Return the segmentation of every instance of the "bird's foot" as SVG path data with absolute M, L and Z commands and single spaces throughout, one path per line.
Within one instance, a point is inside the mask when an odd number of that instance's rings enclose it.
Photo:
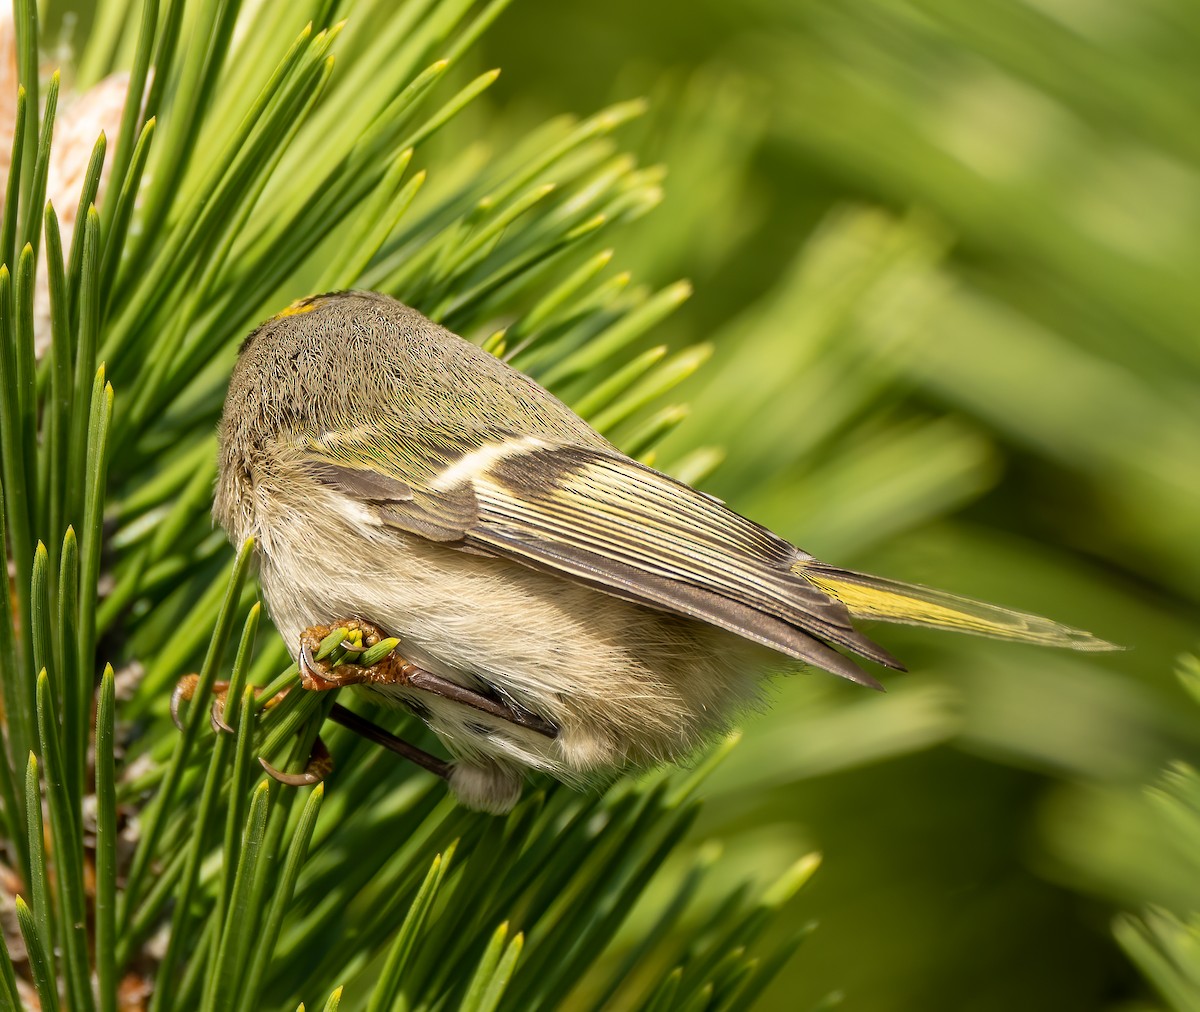
M 332 768 L 332 759 L 322 740 L 318 736 L 304 770 L 296 775 L 281 772 L 264 758 L 259 757 L 260 764 L 271 777 L 290 786 L 312 786 L 324 780 Z M 182 705 L 193 700 L 199 681 L 199 675 L 189 674 L 179 680 L 171 696 L 170 711 L 173 721 L 179 729 L 183 731 L 183 721 L 180 713 Z M 234 729 L 224 721 L 224 709 L 229 687 L 229 682 L 219 680 L 213 684 L 213 700 L 210 710 L 210 725 L 216 733 L 232 733 Z M 286 696 L 286 690 L 277 694 L 266 703 L 266 708 L 273 707 Z M 256 695 L 261 695 L 260 690 L 256 690 Z
M 300 652 L 298 664 L 302 686 L 309 691 L 323 691 L 355 684 L 398 684 L 407 681 L 407 675 L 416 669 L 393 651 L 397 640 L 389 640 L 376 625 L 357 619 L 349 619 L 325 625 L 315 625 L 307 628 L 300 634 Z M 343 659 L 335 665 L 328 660 L 317 660 L 317 654 L 321 643 L 334 632 L 344 630 L 349 634 L 340 644 L 343 654 L 356 655 L 372 654 L 386 640 L 394 645 L 382 658 L 373 658 L 372 663 L 362 664 Z
M 379 628 L 368 622 L 354 619 L 306 628 L 302 633 L 299 666 L 303 685 L 306 689 L 321 691 L 356 684 L 381 685 L 405 685 L 458 703 L 551 738 L 557 735 L 558 729 L 550 722 L 519 705 L 498 699 L 411 664 L 392 649 L 386 656 L 370 664 L 342 661 L 336 665 L 315 659 L 318 647 L 332 632 L 344 629 L 357 636 L 341 643 L 343 649 L 367 658 L 385 641 L 391 642 Z
M 307 627 L 301 634 L 298 666 L 303 688 L 312 691 L 326 691 L 355 684 L 378 685 L 405 685 L 475 709 L 552 738 L 558 734 L 556 726 L 518 705 L 506 703 L 411 664 L 394 650 L 399 641 L 388 637 L 376 626 L 358 618 Z M 512 785 L 506 783 L 506 791 L 489 790 L 487 799 L 475 798 L 457 763 L 445 761 L 393 735 L 345 707 L 335 704 L 329 714 L 329 719 L 422 767 L 452 785 L 470 807 L 503 812 L 512 806 Z M 303 772 L 285 774 L 260 756 L 259 762 L 270 777 L 289 786 L 312 786 L 324 780 L 333 769 L 332 757 L 321 738 L 317 737 Z M 176 716 L 179 704 L 193 696 L 198 679 L 191 675 L 181 681 L 172 700 L 172 714 Z M 317 658 L 322 643 L 334 633 L 344 633 L 334 660 Z M 223 691 L 218 691 L 212 718 L 214 729 L 228 729 L 220 719 L 219 705 L 223 705 Z M 283 694 L 267 704 L 273 705 Z
M 182 705 L 192 700 L 199 685 L 199 674 L 189 674 L 179 679 L 172 694 L 170 704 L 170 712 L 173 722 L 179 730 L 183 730 Z M 227 681 L 218 680 L 212 685 L 213 700 L 210 710 L 210 725 L 216 733 L 224 732 L 231 733 L 235 730 L 224 721 L 224 709 L 229 686 Z M 286 690 L 279 693 L 266 703 L 266 708 L 273 707 L 286 696 Z

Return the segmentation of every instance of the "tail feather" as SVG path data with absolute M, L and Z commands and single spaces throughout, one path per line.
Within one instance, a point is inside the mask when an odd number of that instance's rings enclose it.
M 816 561 L 805 560 L 793 570 L 819 589 L 842 602 L 854 618 L 954 630 L 1001 639 L 1092 652 L 1122 649 L 1091 634 L 1042 617 L 1005 608 L 921 586 L 836 568 Z

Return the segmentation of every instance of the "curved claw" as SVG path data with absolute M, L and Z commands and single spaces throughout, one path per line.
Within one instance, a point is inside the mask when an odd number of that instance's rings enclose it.
M 173 722 L 179 731 L 184 731 L 183 721 L 180 715 L 180 708 L 183 703 L 191 700 L 194 695 L 196 687 L 199 681 L 199 675 L 191 674 L 185 676 L 178 681 L 172 694 L 170 702 L 170 714 Z
M 311 677 L 315 677 L 319 675 L 317 667 L 317 662 L 310 646 L 307 642 L 301 642 L 299 665 L 301 669 L 301 674 L 307 674 Z
M 301 644 L 299 663 L 300 673 L 311 681 L 328 683 L 334 681 L 319 665 L 309 644 L 305 642 Z
M 224 699 L 219 695 L 214 698 L 210 711 L 210 725 L 215 733 L 234 733 L 234 728 L 224 721 L 223 717 L 224 709 Z
M 332 759 L 322 739 L 318 737 L 314 742 L 313 749 L 305 768 L 301 773 L 293 774 L 286 773 L 276 768 L 263 757 L 259 757 L 260 764 L 268 775 L 277 781 L 288 786 L 298 787 L 313 786 L 323 781 L 332 770 Z
M 335 674 L 333 670 L 316 660 L 310 644 L 302 641 L 298 665 L 304 689 L 322 691 L 336 688 L 362 680 L 361 678 L 350 677 L 350 673 L 363 671 L 360 667 L 347 663 L 342 668 L 343 674 Z
M 275 780 L 287 786 L 300 787 L 316 785 L 324 779 L 324 775 L 320 775 L 306 771 L 298 774 L 289 774 L 281 771 L 275 767 L 263 757 L 259 757 L 260 764 L 266 773 Z

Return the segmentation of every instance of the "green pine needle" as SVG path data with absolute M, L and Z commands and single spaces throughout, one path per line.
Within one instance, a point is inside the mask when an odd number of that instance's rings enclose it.
M 507 1 L 411 0 L 400 7 L 382 0 L 264 5 L 239 22 L 241 5 L 204 0 L 101 2 L 75 68 L 40 85 L 36 4 L 22 0 L 15 11 L 21 84 L 0 242 L 0 544 L 17 575 L 0 593 L 0 683 L 7 746 L 0 758 L 0 813 L 24 899 L 15 902 L 29 960 L 18 968 L 0 948 L 0 1002 L 15 1002 L 19 975 L 47 1008 L 91 1009 L 112 1012 L 125 975 L 143 974 L 153 1010 L 288 1007 L 329 996 L 324 1008 L 461 1008 L 474 1012 L 561 1004 L 577 993 L 665 1009 L 706 995 L 731 1006 L 760 979 L 772 956 L 751 953 L 756 935 L 799 879 L 748 902 L 714 906 L 701 887 L 712 859 L 669 889 L 659 926 L 725 913 L 708 946 L 689 954 L 641 930 L 629 915 L 689 851 L 699 788 L 727 745 L 687 773 L 665 773 L 588 794 L 539 783 L 504 820 L 455 808 L 439 783 L 325 724 L 336 767 L 327 785 L 299 793 L 266 778 L 257 760 L 302 767 L 336 695 L 305 692 L 277 637 L 257 644 L 262 613 L 251 582 L 251 543 L 234 560 L 209 521 L 214 464 L 213 428 L 238 342 L 253 325 L 313 289 L 370 286 L 393 293 L 566 390 L 597 424 L 639 454 L 651 455 L 687 412 L 661 399 L 705 363 L 707 345 L 669 353 L 642 340 L 691 294 L 682 281 L 652 294 L 611 269 L 608 235 L 659 202 L 661 174 L 616 151 L 613 133 L 646 110 L 628 101 L 582 121 L 555 120 L 491 158 L 447 156 L 473 147 L 475 111 L 499 73 L 473 68 L 471 50 Z M 57 105 L 120 67 L 131 75 L 113 145 L 97 130 L 71 220 L 46 201 Z M 190 670 L 198 673 L 179 733 L 166 715 L 172 688 Z M 347 657 L 348 630 L 334 630 L 316 653 L 335 664 Z M 36 316 L 38 272 L 46 270 L 50 329 Z M 399 646 L 385 638 L 358 659 L 371 665 Z M 383 714 L 397 732 L 421 740 L 421 725 Z

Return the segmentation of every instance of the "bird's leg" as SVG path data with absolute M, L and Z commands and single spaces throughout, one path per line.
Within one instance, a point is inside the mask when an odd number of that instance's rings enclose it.
M 391 682 L 403 679 L 408 664 L 392 652 L 373 665 L 361 665 L 343 660 L 335 666 L 315 659 L 315 652 L 319 645 L 333 630 L 342 629 L 359 633 L 358 642 L 347 640 L 339 644 L 345 654 L 358 655 L 377 644 L 386 637 L 377 627 L 359 620 L 348 620 L 328 626 L 313 626 L 302 631 L 299 667 L 303 688 L 313 691 L 324 691 L 353 684 Z M 330 709 L 329 718 L 370 741 L 400 755 L 442 779 L 449 779 L 453 765 L 407 742 L 342 706 L 336 704 Z M 304 770 L 296 774 L 283 773 L 260 756 L 260 763 L 269 776 L 286 785 L 299 787 L 315 785 L 325 779 L 332 770 L 332 758 L 323 740 L 318 735 Z
M 332 720 L 356 734 L 403 757 L 444 780 L 449 780 L 453 765 L 401 739 L 363 717 L 335 703 L 328 716 Z M 290 775 L 279 770 L 263 758 L 259 758 L 260 764 L 270 777 L 286 785 L 299 787 L 316 785 L 327 777 L 333 766 L 332 759 L 322 739 L 318 736 L 314 743 L 313 750 L 303 772 Z
M 473 708 L 519 726 L 527 728 L 547 737 L 554 738 L 558 733 L 557 727 L 535 714 L 521 707 L 503 703 L 437 675 L 414 667 L 407 679 L 407 684 L 417 688 Z
M 311 626 L 302 633 L 299 665 L 302 683 L 306 689 L 321 691 L 353 684 L 382 685 L 406 685 L 476 709 L 505 721 L 551 738 L 557 735 L 559 729 L 543 718 L 519 706 L 503 702 L 411 664 L 394 651 L 382 660 L 369 667 L 343 661 L 335 667 L 315 659 L 315 648 L 334 629 L 346 628 L 359 631 L 362 635 L 362 647 L 351 647 L 356 652 L 362 652 L 385 638 L 381 630 L 371 624 L 355 619 L 324 626 Z
M 404 685 L 437 695 L 550 737 L 557 735 L 557 728 L 538 716 L 516 705 L 508 705 L 411 664 L 394 651 L 370 666 L 343 660 L 335 665 L 315 658 L 319 644 L 335 630 L 346 629 L 361 634 L 360 642 L 344 642 L 340 645 L 347 654 L 361 654 L 387 638 L 378 627 L 356 618 L 307 628 L 302 632 L 298 665 L 303 688 L 312 691 L 324 691 L 356 684 L 375 685 Z M 454 766 L 396 736 L 350 710 L 335 703 L 329 714 L 330 719 L 372 742 L 405 758 L 444 780 L 450 779 Z M 261 757 L 259 762 L 270 776 L 282 783 L 293 786 L 311 786 L 323 780 L 332 768 L 332 761 L 324 742 L 318 737 L 304 771 L 297 774 L 282 773 Z
M 373 743 L 381 746 L 405 758 L 442 779 L 449 779 L 452 763 L 442 760 L 394 735 L 358 714 L 336 703 L 331 710 L 328 718 Z

